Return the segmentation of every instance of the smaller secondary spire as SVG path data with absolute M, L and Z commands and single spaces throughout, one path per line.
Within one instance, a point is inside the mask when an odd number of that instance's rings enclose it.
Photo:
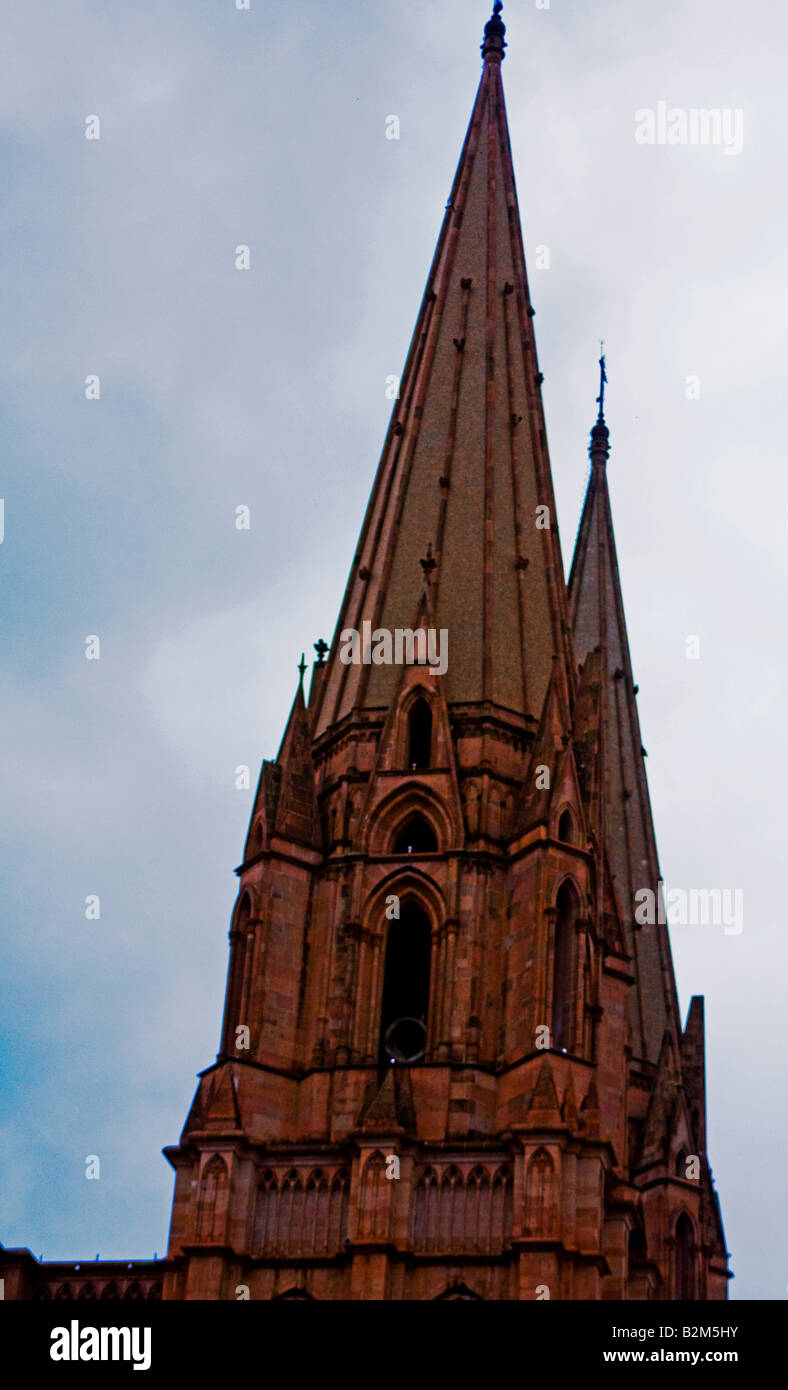
M 604 419 L 604 393 L 607 382 L 604 347 L 604 340 L 600 344 L 601 355 L 599 360 L 600 376 L 600 392 L 596 400 L 599 407 L 597 420 L 591 432 L 591 440 L 589 451 L 592 462 L 598 462 L 603 466 L 609 456 L 609 432 Z
M 506 30 L 500 14 L 503 7 L 502 0 L 495 0 L 492 17 L 485 26 L 482 53 L 485 61 L 501 62 L 505 55 L 504 51 L 506 47 L 505 34 Z

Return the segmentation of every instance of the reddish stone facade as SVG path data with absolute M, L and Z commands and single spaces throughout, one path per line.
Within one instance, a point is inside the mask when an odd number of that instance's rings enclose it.
M 0 1246 L 0 1278 L 3 1282 L 2 1297 L 7 1300 L 68 1301 L 156 1301 L 162 1299 L 164 1275 L 167 1267 L 167 1260 L 136 1261 L 38 1262 L 28 1249 L 6 1249 Z
M 601 410 L 591 438 L 592 475 L 568 591 L 564 585 L 527 282 L 501 80 L 504 28 L 497 11 L 485 30 L 483 75 L 333 642 L 313 669 L 308 703 L 299 685 L 279 756 L 263 765 L 233 914 L 226 1012 L 218 1063 L 203 1074 L 180 1144 L 167 1152 L 177 1174 L 165 1298 L 191 1299 L 306 1297 L 321 1299 L 724 1299 L 728 1259 L 706 1155 L 702 999 L 695 998 L 682 1032 L 666 930 L 634 922 L 635 893 L 659 880 L 607 491 L 608 434 Z M 419 661 L 342 661 L 365 622 L 384 659 L 383 632 L 441 630 L 449 647 L 443 675 Z
M 506 34 L 497 7 L 484 35 L 482 77 L 333 641 L 313 667 L 308 701 L 300 683 L 277 759 L 263 764 L 239 877 L 220 1054 L 201 1080 L 179 1144 L 166 1151 L 176 1176 L 164 1299 L 723 1299 L 729 1278 L 723 1232 L 706 1153 L 702 998 L 695 998 L 682 1030 L 666 928 L 635 921 L 635 894 L 658 886 L 659 874 L 607 490 L 608 434 L 601 408 L 591 439 L 591 478 L 568 587 L 564 582 L 524 254 L 501 80 Z M 442 633 L 448 658 L 442 675 L 422 660 L 388 661 L 381 633 Z M 369 661 L 345 662 L 351 632 L 373 633 Z

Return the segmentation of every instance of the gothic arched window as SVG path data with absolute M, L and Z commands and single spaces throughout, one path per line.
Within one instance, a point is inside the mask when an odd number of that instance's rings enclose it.
M 423 816 L 419 815 L 414 815 L 409 818 L 398 832 L 393 845 L 393 854 L 406 854 L 436 852 L 438 847 L 435 832 Z
M 558 839 L 567 843 L 573 843 L 574 837 L 574 832 L 572 816 L 569 810 L 564 810 L 559 820 L 558 831 Z
M 382 1064 L 419 1060 L 424 1056 L 430 979 L 431 933 L 429 918 L 422 908 L 411 899 L 402 904 L 400 918 L 391 920 L 386 948 L 381 1011 L 380 1046 L 380 1060 Z
M 675 1281 L 676 1291 L 675 1296 L 677 1300 L 690 1300 L 695 1298 L 694 1279 L 694 1258 L 693 1254 L 694 1234 L 692 1223 L 686 1213 L 682 1213 L 676 1224 L 675 1233 L 675 1263 L 676 1277 Z
M 532 1236 L 551 1236 L 553 1232 L 555 1197 L 555 1173 L 553 1161 L 549 1154 L 544 1148 L 540 1148 L 529 1162 L 527 1171 L 526 1194 L 526 1205 L 528 1228 L 528 1234 Z
M 202 1241 L 211 1242 L 218 1241 L 223 1233 L 223 1228 L 228 1181 L 227 1169 L 223 1159 L 218 1155 L 214 1155 L 204 1168 L 201 1183 L 201 1191 L 198 1212 L 198 1229 L 199 1237 Z M 124 1297 L 130 1296 L 127 1292 Z
M 413 769 L 425 769 L 430 767 L 431 761 L 432 726 L 432 712 L 429 704 L 425 699 L 421 698 L 416 700 L 409 710 L 408 721 L 407 766 Z
M 552 1046 L 560 1050 L 568 1050 L 571 1044 L 572 999 L 573 995 L 573 974 L 575 950 L 576 893 L 568 881 L 560 887 L 556 903 L 553 974 L 552 1019 Z
M 264 1174 L 257 1188 L 254 1218 L 253 1251 L 255 1255 L 270 1253 L 275 1249 L 279 1193 L 276 1177 L 273 1171 L 269 1169 Z

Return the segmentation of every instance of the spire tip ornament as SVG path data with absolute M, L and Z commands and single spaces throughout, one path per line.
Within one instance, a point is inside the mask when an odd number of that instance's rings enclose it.
M 506 29 L 500 15 L 503 7 L 502 0 L 495 0 L 492 17 L 485 26 L 482 53 L 485 61 L 501 62 L 505 55 L 504 51 L 506 47 L 505 35 Z
M 600 374 L 600 393 L 596 400 L 599 405 L 598 422 L 604 422 L 604 390 L 607 380 L 605 365 L 604 340 L 600 340 L 600 349 L 601 355 L 599 360 Z
M 597 420 L 591 432 L 591 442 L 589 448 L 589 454 L 593 462 L 604 464 L 609 456 L 609 431 L 604 420 L 604 393 L 607 382 L 604 346 L 604 339 L 600 343 L 601 356 L 599 360 L 600 376 L 600 391 L 596 401 L 599 407 Z

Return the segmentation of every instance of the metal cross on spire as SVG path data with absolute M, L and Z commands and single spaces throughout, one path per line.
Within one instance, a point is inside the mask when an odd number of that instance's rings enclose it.
M 589 448 L 589 453 L 592 461 L 604 466 L 609 456 L 609 431 L 604 419 L 604 393 L 607 382 L 605 363 L 604 340 L 600 344 L 601 355 L 599 360 L 600 376 L 600 391 L 596 401 L 599 407 L 597 419 L 591 431 L 591 442 Z
M 598 421 L 604 421 L 604 390 L 607 380 L 605 365 L 604 340 L 601 340 L 600 345 L 601 356 L 599 360 L 600 374 L 600 393 L 596 400 L 599 406 Z
M 307 667 L 307 663 L 305 661 L 305 654 L 302 652 L 300 661 L 297 668 L 299 670 L 301 683 L 303 683 L 303 678 Z

